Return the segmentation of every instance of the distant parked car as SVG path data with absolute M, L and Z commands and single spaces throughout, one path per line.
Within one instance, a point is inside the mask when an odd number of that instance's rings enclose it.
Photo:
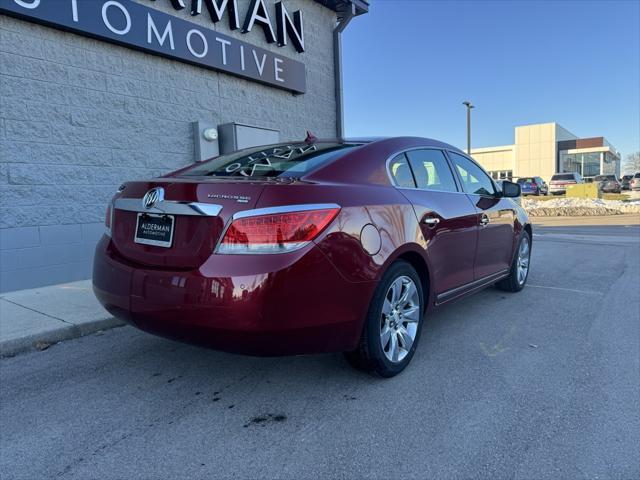
M 608 175 L 600 175 L 596 176 L 594 180 L 597 184 L 600 191 L 604 193 L 621 193 L 621 185 L 616 178 L 614 174 Z
M 583 179 L 579 173 L 575 172 L 568 173 L 558 173 L 554 174 L 550 181 L 549 188 L 549 192 L 554 195 L 561 195 L 566 193 L 567 186 L 584 183 Z
M 630 182 L 633 177 L 633 174 L 628 174 L 630 175 L 625 175 L 621 177 L 620 181 L 622 190 L 630 190 Z
M 640 172 L 636 172 L 630 182 L 629 187 L 630 185 L 630 190 L 640 190 Z
M 544 180 L 540 177 L 522 177 L 517 180 L 517 183 L 521 185 L 522 196 L 530 195 L 534 195 L 538 196 L 543 195 L 549 195 L 548 186 Z

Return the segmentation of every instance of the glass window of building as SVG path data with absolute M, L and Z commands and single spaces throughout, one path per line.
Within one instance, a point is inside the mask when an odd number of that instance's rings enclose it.
M 560 166 L 562 172 L 575 172 L 579 173 L 584 177 L 590 177 L 608 172 L 601 172 L 601 152 L 574 153 L 560 152 Z
M 620 171 L 619 164 L 620 163 L 618 158 L 614 156 L 611 152 L 605 152 L 603 160 L 603 169 L 602 174 L 612 174 L 618 176 Z
M 493 179 L 498 180 L 505 180 L 503 179 L 511 180 L 513 176 L 513 171 L 511 170 L 507 170 L 505 171 L 490 171 L 488 172 Z
M 581 172 L 581 165 L 580 161 L 576 159 L 576 154 L 571 154 L 564 152 L 560 152 L 560 171 L 565 172 Z
M 600 174 L 600 152 L 595 152 L 591 153 L 585 153 L 581 154 L 582 158 L 582 171 L 580 172 L 582 176 L 594 176 Z

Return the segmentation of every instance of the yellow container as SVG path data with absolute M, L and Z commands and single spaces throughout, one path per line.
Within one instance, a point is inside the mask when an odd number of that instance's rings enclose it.
M 566 193 L 566 197 L 581 198 L 600 198 L 601 194 L 596 183 L 584 183 L 582 184 L 573 185 L 567 187 Z

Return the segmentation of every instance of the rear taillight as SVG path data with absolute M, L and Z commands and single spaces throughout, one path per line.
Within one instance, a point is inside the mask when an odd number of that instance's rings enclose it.
M 105 217 L 105 233 L 109 236 L 111 236 L 111 230 L 113 218 L 113 214 L 111 202 L 107 207 Z
M 227 229 L 217 248 L 215 253 L 224 254 L 280 253 L 296 250 L 306 245 L 314 239 L 332 222 L 341 209 L 337 205 L 323 206 L 328 208 L 311 208 L 307 206 L 284 207 L 275 209 L 262 209 L 236 214 L 231 224 Z

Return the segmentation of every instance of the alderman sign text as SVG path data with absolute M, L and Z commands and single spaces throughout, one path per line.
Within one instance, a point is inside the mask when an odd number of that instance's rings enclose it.
M 306 92 L 306 74 L 304 64 L 215 31 L 164 13 L 129 0 L 0 0 L 0 13 L 9 14 L 17 17 L 89 36 L 246 78 L 298 93 Z M 249 31 L 257 24 L 265 30 L 266 41 L 273 42 L 277 38 L 280 45 L 286 44 L 286 33 L 296 34 L 292 43 L 299 52 L 304 50 L 301 14 L 297 12 L 293 22 L 280 1 L 276 6 L 276 19 L 277 35 L 272 26 L 270 16 L 262 0 L 253 0 L 246 15 L 243 32 Z M 211 8 L 211 18 L 219 21 L 227 6 L 235 5 L 236 1 L 218 2 L 203 2 Z M 229 9 L 231 27 L 238 23 L 238 9 Z M 174 5 L 183 6 L 182 0 L 175 0 Z M 195 5 L 202 4 L 196 0 Z

